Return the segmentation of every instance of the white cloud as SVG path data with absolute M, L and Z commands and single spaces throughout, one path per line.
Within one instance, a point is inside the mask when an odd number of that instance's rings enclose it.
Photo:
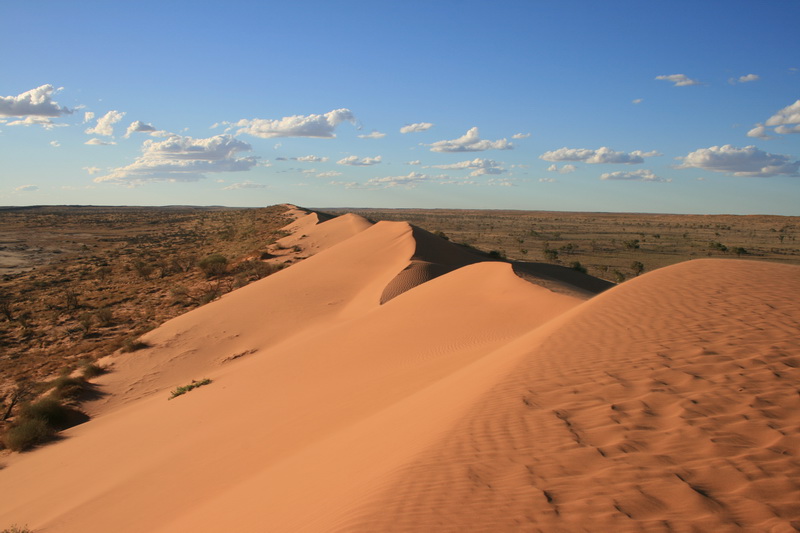
M 39 187 L 35 185 L 24 185 L 15 188 L 16 193 L 17 192 L 33 192 L 39 190 Z
M 348 189 L 361 189 L 366 188 L 359 183 L 354 181 L 349 182 L 331 181 L 328 183 L 332 185 L 342 186 Z
M 61 145 L 59 141 L 51 141 L 49 144 L 54 147 L 60 147 Z
M 377 156 L 373 158 L 368 157 L 360 158 L 354 155 L 352 155 L 337 161 L 337 164 L 343 165 L 356 166 L 369 166 L 381 163 L 382 156 Z
M 138 120 L 131 123 L 127 129 L 124 137 L 129 138 L 132 133 L 137 132 L 157 132 L 156 128 L 149 124 L 146 124 Z
M 285 117 L 278 120 L 264 119 L 241 120 L 233 125 L 240 128 L 236 134 L 244 133 L 261 138 L 290 137 L 300 137 L 331 138 L 335 137 L 334 131 L 337 126 L 344 122 L 356 123 L 355 117 L 349 109 L 342 108 L 323 114 L 314 114 L 306 116 L 298 115 Z
M 434 124 L 425 122 L 417 123 L 406 125 L 400 128 L 400 133 L 406 134 L 406 133 L 426 131 L 434 127 Z
M 768 119 L 765 123 L 768 126 L 775 126 L 796 124 L 800 124 L 800 100 L 797 100 L 796 102 L 780 110 Z
M 736 78 L 731 78 L 727 81 L 732 84 L 739 83 L 744 83 L 756 81 L 760 79 L 759 75 L 753 74 L 749 74 Z
M 104 141 L 100 139 L 96 138 L 92 138 L 84 143 L 85 145 L 106 146 L 111 145 L 115 145 L 116 143 L 112 141 Z
M 539 178 L 539 180 L 538 181 L 542 183 L 554 183 L 558 181 L 554 178 Z
M 698 85 L 702 83 L 697 80 L 691 79 L 683 74 L 673 74 L 671 75 L 661 75 L 654 78 L 657 80 L 663 80 L 673 82 L 675 86 L 687 86 Z
M 477 158 L 470 161 L 463 161 L 458 163 L 442 165 L 434 165 L 426 168 L 433 168 L 447 170 L 457 170 L 468 169 L 473 170 L 470 174 L 470 176 L 475 177 L 482 175 L 492 174 L 494 175 L 504 173 L 505 169 L 501 167 L 499 163 L 493 160 Z
M 366 139 L 378 139 L 382 138 L 386 136 L 386 133 L 384 133 L 376 131 L 372 131 L 371 133 L 367 134 L 358 135 L 359 138 Z
M 552 172 L 556 172 L 560 174 L 568 174 L 576 171 L 577 167 L 571 164 L 565 164 L 560 168 L 555 164 L 551 164 L 547 169 L 547 171 Z
M 425 174 L 416 172 L 412 172 L 404 176 L 397 176 L 374 178 L 368 180 L 366 184 L 368 187 L 381 188 L 386 188 L 401 187 L 412 188 L 421 183 L 429 181 L 434 178 L 432 176 Z
M 459 138 L 452 140 L 443 140 L 432 143 L 430 150 L 434 152 L 459 152 L 482 151 L 494 149 L 501 150 L 513 149 L 513 145 L 504 138 L 499 140 L 494 141 L 482 140 L 479 136 L 479 131 L 477 127 L 472 127 L 466 134 Z
M 302 162 L 327 162 L 329 158 L 327 157 L 323 157 L 312 155 L 296 157 L 290 159 Z
M 793 126 L 788 126 L 782 125 L 775 128 L 774 131 L 779 134 L 783 134 L 800 133 L 800 124 Z
M 83 169 L 87 171 L 90 175 L 93 175 L 101 172 L 102 170 L 101 168 L 93 166 L 89 166 L 91 167 L 83 167 Z
M 638 150 L 628 153 L 615 151 L 607 147 L 602 147 L 596 150 L 590 149 L 573 149 L 564 147 L 553 151 L 548 151 L 538 157 L 543 160 L 556 162 L 563 161 L 578 161 L 593 164 L 636 164 L 643 163 L 645 157 L 651 157 L 663 155 L 656 151 L 645 152 Z
M 337 171 L 327 171 L 316 174 L 316 177 L 323 178 L 327 178 L 336 177 L 342 175 L 342 173 Z
M 57 117 L 66 114 L 71 114 L 73 111 L 58 105 L 59 104 L 51 99 L 58 90 L 51 85 L 47 84 L 14 96 L 0 97 L 0 116 L 7 117 Z
M 50 130 L 56 127 L 66 126 L 66 124 L 54 124 L 50 118 L 38 116 L 27 116 L 23 119 L 7 122 L 6 125 L 11 126 L 29 126 L 36 125 L 41 126 L 45 129 Z
M 532 135 L 529 133 L 517 133 L 511 136 L 514 139 L 523 139 L 528 138 Z
M 257 157 L 237 157 L 237 153 L 252 150 L 250 145 L 229 135 L 219 135 L 208 138 L 198 139 L 178 135 L 174 135 L 162 141 L 146 140 L 142 147 L 142 154 L 132 164 L 112 170 L 109 174 L 94 179 L 95 182 L 110 182 L 131 185 L 137 185 L 153 181 L 189 182 L 204 179 L 206 173 L 245 171 L 249 170 L 257 164 Z
M 421 161 L 419 160 L 412 160 L 414 161 L 409 161 L 405 163 L 408 165 L 421 165 Z
M 85 134 L 95 134 L 105 136 L 113 136 L 113 130 L 114 124 L 120 121 L 124 117 L 125 113 L 114 110 L 111 110 L 97 120 L 96 125 L 85 130 Z
M 248 180 L 244 182 L 236 183 L 230 185 L 222 188 L 222 190 L 229 190 L 252 189 L 260 189 L 267 188 L 267 185 L 263 184 L 256 183 Z
M 95 115 L 95 113 L 90 111 L 88 111 L 84 113 L 84 118 L 83 123 L 87 123 L 94 119 Z
M 642 98 L 639 98 L 632 100 L 632 103 L 635 104 L 639 104 L 643 102 L 645 100 Z
M 763 124 L 758 124 L 746 133 L 748 137 L 765 139 L 765 140 L 773 138 L 766 133 L 767 131 Z
M 628 172 L 621 171 L 617 172 L 605 173 L 600 176 L 600 180 L 622 180 L 633 181 L 656 182 L 667 182 L 672 180 L 665 179 L 655 175 L 652 171 L 644 169 Z
M 792 161 L 789 156 L 764 152 L 751 145 L 743 148 L 737 148 L 730 145 L 726 145 L 699 149 L 681 158 L 684 163 L 677 168 L 698 168 L 716 172 L 723 172 L 742 177 L 768 177 L 781 175 L 790 176 L 799 176 L 800 161 Z

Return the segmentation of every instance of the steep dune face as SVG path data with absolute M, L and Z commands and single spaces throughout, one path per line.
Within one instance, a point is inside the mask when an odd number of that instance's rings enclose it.
M 790 531 L 800 525 L 800 397 L 796 391 L 800 378 L 800 268 L 743 261 L 701 260 L 658 270 L 601 295 L 514 343 L 523 353 L 511 372 L 480 399 L 446 436 L 398 474 L 379 497 L 355 511 L 341 529 L 361 531 L 453 531 L 540 530 L 548 531 L 725 530 Z

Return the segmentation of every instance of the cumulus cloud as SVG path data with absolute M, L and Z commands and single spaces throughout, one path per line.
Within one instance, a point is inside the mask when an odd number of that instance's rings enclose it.
M 725 145 L 699 149 L 681 158 L 684 163 L 677 168 L 698 168 L 711 171 L 728 173 L 735 176 L 750 177 L 767 177 L 783 175 L 788 176 L 799 176 L 800 161 L 792 161 L 789 156 L 764 152 L 751 145 L 743 148 L 738 148 L 731 145 Z
M 337 171 L 327 171 L 316 174 L 316 177 L 323 178 L 327 178 L 336 177 L 342 175 L 342 173 Z
M 83 123 L 87 123 L 94 119 L 95 115 L 95 113 L 90 111 L 88 111 L 84 113 L 84 118 Z
M 386 136 L 386 133 L 384 133 L 376 131 L 372 131 L 371 133 L 367 134 L 358 135 L 359 138 L 366 139 L 378 139 L 382 138 Z
M 419 132 L 426 131 L 434 127 L 434 124 L 425 122 L 417 123 L 406 125 L 400 128 L 400 133 L 407 134 L 405 133 Z
M 54 147 L 60 147 L 61 145 L 59 141 L 51 141 L 49 144 Z
M 429 181 L 434 178 L 432 176 L 422 173 L 416 172 L 412 172 L 404 176 L 397 176 L 374 178 L 368 180 L 366 184 L 368 187 L 381 188 L 388 188 L 401 187 L 412 188 L 421 183 Z
M 341 108 L 324 114 L 296 115 L 282 118 L 277 120 L 269 119 L 255 119 L 249 120 L 243 119 L 232 125 L 239 128 L 237 134 L 245 133 L 254 136 L 264 138 L 289 137 L 335 138 L 334 130 L 341 123 L 348 122 L 355 124 L 356 118 L 349 109 Z
M 443 140 L 432 143 L 430 150 L 434 152 L 459 152 L 482 151 L 494 149 L 499 150 L 504 150 L 513 149 L 513 145 L 504 138 L 496 141 L 482 140 L 479 136 L 479 131 L 477 127 L 472 127 L 466 134 L 459 138 L 452 140 Z
M 90 175 L 93 175 L 101 172 L 102 170 L 101 168 L 93 166 L 89 166 L 91 167 L 83 167 L 83 169 L 87 171 Z
M 555 164 L 551 164 L 547 169 L 547 171 L 552 172 L 556 172 L 560 174 L 568 174 L 576 171 L 577 167 L 571 164 L 565 164 L 560 168 Z
M 763 124 L 755 124 L 757 125 L 747 132 L 748 137 L 756 138 L 760 138 L 766 140 L 773 138 L 767 134 L 767 130 Z
M 337 161 L 337 164 L 343 165 L 356 166 L 369 166 L 381 163 L 382 156 L 377 156 L 373 158 L 368 157 L 360 158 L 354 155 L 352 155 Z
M 554 183 L 558 181 L 554 178 L 539 178 L 539 180 L 538 181 L 542 183 Z
M 39 187 L 35 185 L 24 185 L 15 188 L 16 193 L 17 192 L 33 192 L 39 190 Z
M 97 120 L 96 126 L 85 129 L 85 134 L 93 134 L 105 136 L 113 136 L 113 126 L 124 117 L 125 113 L 114 110 L 111 110 Z
M 312 155 L 307 155 L 309 156 L 294 157 L 290 159 L 295 160 L 301 162 L 327 162 L 329 158 L 328 157 L 324 157 Z
M 639 98 L 632 100 L 632 103 L 635 104 L 639 104 L 643 102 L 645 100 L 642 98 Z
M 657 80 L 663 80 L 672 82 L 676 86 L 687 86 L 698 85 L 702 83 L 700 81 L 688 78 L 685 74 L 673 74 L 671 75 L 661 75 L 654 78 Z
M 409 161 L 405 163 L 408 165 L 421 165 L 421 161 L 419 160 L 412 160 L 414 161 Z
M 458 163 L 442 165 L 435 165 L 425 168 L 433 168 L 447 170 L 457 170 L 468 169 L 472 170 L 469 176 L 476 177 L 481 175 L 494 174 L 500 174 L 505 172 L 505 169 L 500 166 L 501 164 L 493 160 L 477 158 L 470 161 L 463 161 Z
M 186 136 L 174 135 L 162 141 L 147 140 L 143 143 L 142 154 L 132 164 L 112 170 L 109 174 L 94 179 L 95 182 L 108 182 L 131 185 L 139 185 L 147 182 L 158 181 L 189 182 L 204 179 L 206 173 L 245 171 L 252 169 L 257 163 L 257 157 L 236 157 L 241 152 L 252 150 L 250 145 L 229 135 L 219 135 L 208 138 L 197 139 Z
M 528 138 L 532 135 L 529 133 L 517 133 L 511 136 L 514 139 L 523 139 Z
M 636 164 L 643 163 L 645 157 L 650 157 L 663 155 L 656 151 L 645 152 L 638 150 L 628 153 L 615 151 L 607 147 L 602 147 L 596 150 L 590 149 L 573 149 L 565 147 L 552 151 L 548 151 L 538 157 L 543 160 L 556 162 L 565 161 L 578 161 L 593 164 Z
M 622 180 L 633 181 L 656 182 L 667 182 L 672 180 L 662 178 L 656 175 L 651 170 L 642 169 L 637 171 L 625 172 L 621 171 L 617 172 L 605 173 L 600 176 L 600 180 Z
M 775 126 L 800 124 L 800 100 L 797 100 L 796 102 L 780 110 L 768 119 L 765 123 L 768 126 Z
M 267 188 L 267 185 L 263 184 L 256 183 L 248 180 L 248 181 L 237 183 L 232 184 L 223 188 L 222 190 L 229 190 L 252 189 L 260 189 Z
M 92 138 L 84 143 L 86 145 L 102 146 L 115 145 L 116 143 L 112 141 L 104 141 L 100 139 L 96 138 Z
M 739 83 L 744 83 L 756 81 L 760 79 L 759 75 L 753 74 L 748 74 L 735 78 L 731 78 L 727 81 L 732 84 Z
M 149 133 L 156 132 L 156 128 L 149 124 L 146 124 L 138 120 L 131 123 L 127 129 L 124 137 L 129 138 L 132 133 L 139 132 L 145 132 Z
M 52 98 L 57 91 L 52 85 L 47 84 L 14 96 L 0 96 L 0 117 L 56 117 L 72 113 L 73 111 L 59 105 Z
M 55 127 L 66 126 L 66 124 L 55 124 L 50 118 L 39 116 L 26 116 L 25 118 L 8 122 L 6 122 L 6 125 L 11 126 L 41 126 L 45 129 L 49 130 L 55 128 Z

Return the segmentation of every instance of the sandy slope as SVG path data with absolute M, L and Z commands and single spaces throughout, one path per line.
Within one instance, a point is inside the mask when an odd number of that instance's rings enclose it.
M 321 224 L 313 213 L 297 219 L 286 243 L 315 248 L 313 257 L 171 321 L 146 336 L 153 348 L 114 358 L 114 371 L 97 381 L 111 394 L 93 406 L 94 420 L 66 431 L 64 441 L 6 459 L 0 474 L 0 528 L 18 522 L 43 531 L 86 532 L 479 530 L 607 531 L 645 528 L 655 530 L 783 530 L 800 517 L 800 464 L 798 460 L 800 349 L 798 342 L 800 275 L 799 268 L 740 261 L 697 261 L 650 273 L 585 302 L 521 280 L 507 263 L 477 262 L 406 224 L 341 217 Z M 168 401 L 171 388 L 208 376 L 213 383 Z M 440 266 L 433 274 L 397 279 L 417 261 Z
M 396 467 L 440 433 L 451 413 L 462 410 L 471 396 L 489 385 L 497 363 L 472 377 L 478 382 L 450 393 L 444 402 L 426 392 L 467 368 L 480 367 L 481 359 L 498 347 L 579 303 L 576 299 L 559 295 L 520 280 L 505 263 L 482 263 L 442 276 L 380 306 L 380 297 L 386 285 L 407 265 L 416 247 L 411 227 L 402 223 L 378 223 L 292 267 L 172 321 L 145 336 L 154 347 L 116 358 L 114 371 L 99 381 L 113 394 L 94 410 L 100 416 L 65 433 L 66 440 L 25 455 L 12 456 L 0 474 L 4 495 L 0 512 L 0 524 L 15 522 L 57 531 L 191 531 L 233 528 L 238 531 L 296 530 L 318 515 L 322 521 L 350 503 L 368 483 Z M 168 402 L 170 388 L 209 376 L 214 383 Z
M 588 531 L 793 531 L 800 528 L 800 308 L 800 268 L 742 261 L 701 260 L 659 270 L 603 294 L 516 343 L 525 352 L 511 373 L 480 398 L 449 434 L 395 476 L 383 493 L 354 514 L 344 530 L 375 531 L 495 531 L 499 530 Z

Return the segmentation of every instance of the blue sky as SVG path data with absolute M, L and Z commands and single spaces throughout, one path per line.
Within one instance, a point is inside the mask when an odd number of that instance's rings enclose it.
M 797 1 L 751 2 L 630 1 L 626 2 L 529 1 L 217 2 L 11 2 L 0 0 L 0 205 L 63 204 L 149 205 L 180 204 L 254 206 L 288 202 L 305 206 L 422 207 L 800 215 L 800 5 Z

